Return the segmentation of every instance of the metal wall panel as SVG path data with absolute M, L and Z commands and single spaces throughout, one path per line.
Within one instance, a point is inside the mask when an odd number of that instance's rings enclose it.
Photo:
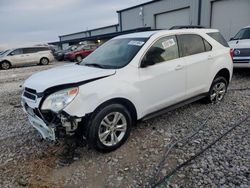
M 112 33 L 116 32 L 118 27 L 117 25 L 112 25 L 114 26 L 109 26 L 101 28 L 99 28 L 91 30 L 81 32 L 77 33 L 67 34 L 69 35 L 64 35 L 60 36 L 60 41 L 65 41 L 75 39 L 83 38 L 93 36 L 105 34 Z
M 191 21 L 190 16 L 190 8 L 183 8 L 185 9 L 175 10 L 177 11 L 172 11 L 156 15 L 155 14 L 156 29 L 168 29 L 173 26 L 176 25 L 189 25 Z
M 103 28 L 91 31 L 91 36 L 102 35 L 103 34 L 112 33 L 117 31 L 116 26 L 112 26 L 112 27 Z
M 61 36 L 60 35 L 60 40 L 63 41 L 75 39 L 87 37 L 87 33 L 85 32 L 80 32 L 82 33 L 77 33 L 69 35 Z
M 155 15 L 159 15 L 160 13 L 164 13 L 170 11 L 172 11 L 188 7 L 190 7 L 190 24 L 196 25 L 198 22 L 198 0 L 164 0 L 160 1 L 157 1 L 153 3 L 142 6 L 137 7 L 119 12 L 119 24 L 121 24 L 121 28 L 123 31 L 140 27 L 150 27 L 154 30 L 156 25 L 155 20 Z
M 240 28 L 250 25 L 250 0 L 220 0 L 222 1 L 218 1 L 212 2 L 211 17 L 211 27 L 214 28 L 219 29 L 223 36 L 228 40 L 232 37 L 238 32 Z

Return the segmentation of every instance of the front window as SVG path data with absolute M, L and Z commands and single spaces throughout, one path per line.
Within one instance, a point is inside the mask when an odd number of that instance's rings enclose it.
M 117 39 L 111 40 L 107 42 L 98 48 L 90 55 L 85 58 L 80 64 L 80 65 L 91 66 L 108 69 L 117 69 L 121 68 L 125 66 L 131 61 L 141 48 L 147 40 L 147 38 L 124 38 L 120 39 Z
M 175 36 L 168 36 L 160 39 L 151 46 L 150 48 L 147 52 L 142 61 L 143 61 L 142 64 L 148 64 L 148 62 L 152 62 L 154 64 L 168 61 L 179 58 L 179 52 L 177 42 L 177 40 Z
M 23 50 L 21 49 L 17 49 L 8 54 L 9 55 L 19 55 L 23 54 Z

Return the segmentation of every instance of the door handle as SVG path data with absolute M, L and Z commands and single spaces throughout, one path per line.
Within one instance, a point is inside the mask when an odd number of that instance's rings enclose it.
M 179 70 L 183 69 L 183 66 L 181 65 L 177 65 L 175 68 L 175 70 Z
M 208 55 L 208 59 L 207 57 L 208 60 L 213 60 L 213 56 L 212 55 Z

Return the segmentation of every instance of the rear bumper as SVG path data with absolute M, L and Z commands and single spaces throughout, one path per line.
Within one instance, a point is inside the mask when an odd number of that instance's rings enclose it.
M 75 57 L 73 56 L 65 55 L 64 58 L 64 60 L 67 60 L 71 61 L 75 60 Z

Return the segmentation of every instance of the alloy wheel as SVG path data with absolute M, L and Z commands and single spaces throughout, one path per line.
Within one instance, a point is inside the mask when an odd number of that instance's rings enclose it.
M 212 91 L 210 97 L 211 101 L 214 103 L 221 101 L 224 97 L 226 92 L 226 84 L 223 82 L 219 82 L 217 83 L 213 86 Z
M 48 59 L 44 58 L 41 60 L 41 64 L 43 65 L 47 65 L 49 63 Z
M 2 69 L 6 70 L 10 68 L 10 64 L 7 62 L 2 62 L 1 66 L 2 68 Z
M 118 112 L 112 112 L 105 116 L 102 120 L 99 127 L 98 136 L 101 143 L 106 146 L 113 146 L 118 144 L 123 138 L 124 137 L 127 130 L 127 121 L 125 117 L 122 113 Z

